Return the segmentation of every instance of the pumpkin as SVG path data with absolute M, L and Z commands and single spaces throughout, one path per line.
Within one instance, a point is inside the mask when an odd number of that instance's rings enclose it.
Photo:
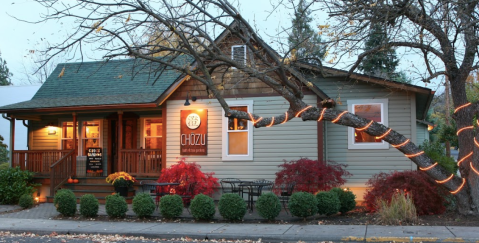
M 73 183 L 75 183 L 75 184 L 79 182 L 79 180 L 77 179 L 73 179 Z
M 71 184 L 72 182 L 73 184 L 73 179 L 71 177 L 66 181 Z

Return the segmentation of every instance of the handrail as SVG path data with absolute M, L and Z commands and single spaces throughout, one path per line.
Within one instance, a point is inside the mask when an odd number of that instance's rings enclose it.
M 50 166 L 54 163 L 59 160 L 72 150 L 14 150 L 12 153 L 12 167 L 19 166 L 23 170 L 28 170 L 37 174 L 38 175 L 50 175 Z
M 162 149 L 121 149 L 120 152 L 122 167 L 121 168 L 126 172 L 137 176 L 159 175 L 161 171 L 162 167 Z
M 71 150 L 69 153 L 56 162 L 50 166 L 50 196 L 54 196 L 56 190 L 67 181 L 69 177 L 73 175 L 73 168 L 72 164 L 73 162 L 74 150 Z

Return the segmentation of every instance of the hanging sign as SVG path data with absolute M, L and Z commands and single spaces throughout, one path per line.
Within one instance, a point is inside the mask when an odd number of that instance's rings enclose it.
M 102 159 L 102 148 L 87 148 L 86 173 L 99 173 L 103 172 Z
M 201 110 L 180 110 L 180 122 L 181 126 L 180 131 L 180 155 L 207 155 L 207 112 L 206 108 Z

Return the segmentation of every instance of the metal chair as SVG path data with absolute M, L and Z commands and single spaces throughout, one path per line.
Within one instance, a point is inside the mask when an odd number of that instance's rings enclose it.
M 241 192 L 241 196 L 243 196 L 243 192 L 240 187 L 239 187 L 236 185 L 241 183 L 241 180 L 240 180 L 236 178 L 227 178 L 221 180 L 220 183 L 222 189 L 222 193 L 236 193 L 240 194 Z
M 196 184 L 196 182 L 188 184 L 188 185 L 187 189 L 184 195 L 180 195 L 181 199 L 182 198 L 184 206 L 191 215 L 191 212 L 189 211 L 189 207 L 192 199 L 194 196 L 194 191 Z
M 250 197 L 252 201 L 251 203 L 254 205 L 256 200 L 254 200 L 254 197 L 258 197 L 262 195 L 263 194 L 263 190 L 267 190 L 271 191 L 271 190 L 273 186 L 273 182 L 268 180 L 263 179 L 259 179 L 252 182 L 254 186 L 255 183 L 264 183 L 269 184 L 271 185 L 263 186 L 256 186 L 252 188 Z M 255 189 L 257 190 L 254 190 Z
M 284 208 L 287 214 L 289 214 L 286 206 L 289 201 L 290 198 L 293 193 L 296 183 L 297 182 L 293 182 L 286 184 L 282 184 L 277 187 L 278 188 L 273 190 L 276 191 L 279 193 L 278 197 Z
M 156 206 L 157 211 L 158 210 L 159 204 L 159 198 L 160 194 L 159 190 L 156 185 L 153 184 L 157 183 L 157 182 L 153 180 L 144 180 L 140 182 L 140 184 L 142 188 L 142 192 L 145 192 L 150 194 L 154 201 Z

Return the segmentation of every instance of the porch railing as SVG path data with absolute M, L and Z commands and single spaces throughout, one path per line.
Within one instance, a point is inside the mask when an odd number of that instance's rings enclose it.
M 162 167 L 162 149 L 125 149 L 120 151 L 121 161 L 121 169 L 126 172 L 138 176 L 157 176 L 160 174 Z
M 73 167 L 74 151 L 72 150 L 67 154 L 59 160 L 50 166 L 50 194 L 51 196 L 55 195 L 55 191 L 64 183 L 68 180 L 69 177 L 73 175 Z
M 35 173 L 40 176 L 46 176 L 50 175 L 50 166 L 59 160 L 72 151 L 73 150 L 14 150 L 12 158 L 12 166 L 14 167 L 19 166 L 23 170 L 28 170 Z

